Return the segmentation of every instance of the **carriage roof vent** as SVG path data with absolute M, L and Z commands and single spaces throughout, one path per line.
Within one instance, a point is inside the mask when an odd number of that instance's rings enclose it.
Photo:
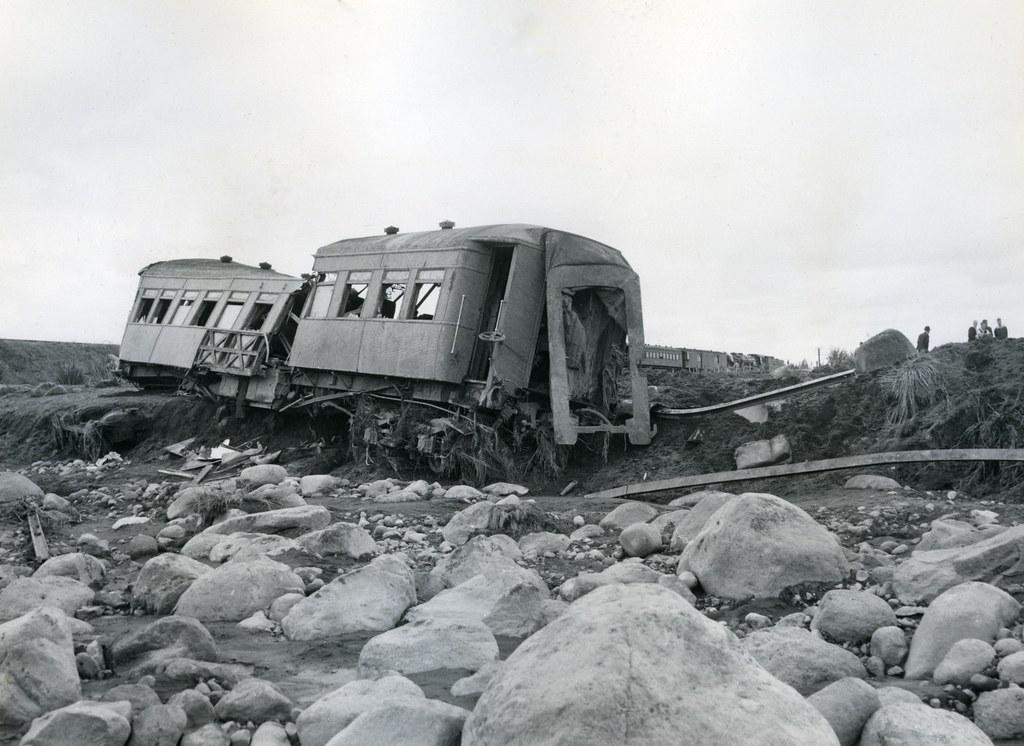
M 232 261 L 232 257 L 228 255 L 224 255 L 220 257 L 220 261 L 223 263 L 231 263 Z
M 444 220 L 439 223 L 439 227 L 443 230 L 450 230 L 455 227 L 455 223 L 450 220 Z
M 273 269 L 271 263 L 264 261 L 265 262 L 260 262 L 258 265 L 260 269 L 265 270 L 269 270 Z
M 399 231 L 399 227 L 391 225 L 385 228 L 385 235 L 396 235 Z

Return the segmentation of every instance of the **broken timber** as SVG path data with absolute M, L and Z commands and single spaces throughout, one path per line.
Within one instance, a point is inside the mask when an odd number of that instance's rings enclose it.
M 712 414 L 744 408 L 753 405 L 763 403 L 837 382 L 854 375 L 857 370 L 851 369 L 823 377 L 739 399 L 700 407 L 683 409 L 660 407 L 655 408 L 651 411 L 655 416 L 665 418 L 684 418 Z
M 730 471 L 717 472 L 636 483 L 588 494 L 586 498 L 618 498 L 684 488 L 731 482 L 746 481 L 889 464 L 935 462 L 1009 461 L 1024 462 L 1024 449 L 951 449 L 947 450 L 921 450 L 878 453 Z
M 43 532 L 39 516 L 37 512 L 32 512 L 28 514 L 28 525 L 32 541 L 34 552 L 37 560 L 42 561 L 49 559 L 50 555 L 47 542 Z

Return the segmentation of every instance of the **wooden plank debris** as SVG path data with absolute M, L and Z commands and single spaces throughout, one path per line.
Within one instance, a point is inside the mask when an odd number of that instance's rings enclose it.
M 779 477 L 881 465 L 906 463 L 1004 461 L 1024 462 L 1024 449 L 945 449 L 886 452 L 730 471 L 717 472 L 636 483 L 587 494 L 586 498 L 618 498 L 721 483 L 748 481 Z
M 157 472 L 168 476 L 172 476 L 181 478 L 186 479 L 192 481 L 196 476 L 193 474 L 181 471 L 166 469 L 161 469 Z
M 187 449 L 196 441 L 196 437 L 195 436 L 166 446 L 165 445 L 164 450 L 180 458 L 183 458 Z
M 46 538 L 43 532 L 39 516 L 37 512 L 30 512 L 28 515 L 28 525 L 32 541 L 34 552 L 37 560 L 42 561 L 49 559 L 50 555 Z
M 194 483 L 197 484 L 201 483 L 209 474 L 214 468 L 215 464 L 211 463 L 203 467 L 201 471 L 197 473 L 193 480 Z

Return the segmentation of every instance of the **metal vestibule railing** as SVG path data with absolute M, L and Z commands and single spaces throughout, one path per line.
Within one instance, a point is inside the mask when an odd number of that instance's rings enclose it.
M 268 336 L 262 332 L 212 328 L 206 331 L 197 352 L 194 364 L 196 368 L 223 373 L 245 376 L 251 376 L 259 373 L 266 362 L 268 351 Z

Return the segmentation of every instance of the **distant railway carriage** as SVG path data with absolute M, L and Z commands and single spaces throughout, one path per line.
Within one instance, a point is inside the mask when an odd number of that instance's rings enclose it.
M 584 433 L 623 433 L 635 444 L 649 443 L 652 435 L 646 381 L 640 366 L 645 345 L 638 278 L 618 251 L 590 239 L 537 226 L 503 225 L 456 229 L 442 223 L 442 230 L 342 240 L 317 250 L 309 280 L 228 261 L 184 260 L 155 263 L 140 271 L 140 286 L 122 342 L 121 368 L 124 375 L 143 384 L 193 378 L 221 396 L 275 409 L 314 404 L 361 393 L 389 395 L 403 400 L 435 403 L 456 412 L 494 412 L 512 407 L 530 416 L 550 412 L 556 443 L 573 444 Z M 632 407 L 620 408 L 616 388 L 621 370 L 628 376 Z

